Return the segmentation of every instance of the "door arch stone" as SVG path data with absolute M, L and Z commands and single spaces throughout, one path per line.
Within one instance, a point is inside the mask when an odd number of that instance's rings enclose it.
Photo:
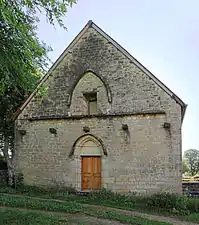
M 96 185 L 94 179 L 98 180 L 98 187 L 100 184 L 100 190 L 103 186 L 104 176 L 105 172 L 107 153 L 105 148 L 100 139 L 95 137 L 94 135 L 89 134 L 85 134 L 78 138 L 73 145 L 72 149 L 70 153 L 70 157 L 74 159 L 76 168 L 76 189 L 80 191 L 85 191 L 83 187 L 83 182 L 87 179 L 90 183 L 94 183 L 90 186 L 94 185 L 93 189 L 97 189 L 95 187 Z M 86 165 L 91 169 L 85 169 L 85 162 L 86 164 L 91 163 L 90 165 Z M 89 175 L 87 170 L 91 170 L 91 174 Z M 83 177 L 86 172 L 87 174 L 87 178 Z M 99 170 L 99 167 L 101 171 L 97 171 L 95 170 Z
M 81 136 L 75 141 L 69 154 L 69 157 L 72 157 L 74 155 L 76 156 L 82 153 L 80 151 L 80 147 L 81 147 L 86 143 L 90 142 L 91 143 L 95 143 L 101 150 L 102 151 L 101 154 L 107 156 L 108 154 L 106 148 L 101 139 L 92 134 L 85 134 Z

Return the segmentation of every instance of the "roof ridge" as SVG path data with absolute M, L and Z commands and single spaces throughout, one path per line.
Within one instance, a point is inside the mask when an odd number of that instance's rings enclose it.
M 48 71 L 44 76 L 39 82 L 37 87 L 36 88 L 32 93 L 26 100 L 23 105 L 19 108 L 14 118 L 15 119 L 27 105 L 31 100 L 40 88 L 42 85 L 48 78 L 52 73 L 53 71 L 58 65 L 68 52 L 70 52 L 70 48 L 78 42 L 78 41 L 87 29 L 91 27 L 97 31 L 99 33 L 106 39 L 109 41 L 119 50 L 137 66 L 147 75 L 161 88 L 172 98 L 179 104 L 181 105 L 182 113 L 182 120 L 183 120 L 187 105 L 173 92 L 163 83 L 135 58 L 125 49 L 111 37 L 99 27 L 91 20 L 89 20 L 85 26 L 83 28 L 72 41 L 53 64 Z
M 88 22 L 76 36 L 70 43 L 57 59 L 52 65 L 48 71 L 39 81 L 37 86 L 34 91 L 33 91 L 25 101 L 18 109 L 14 114 L 13 119 L 16 119 L 17 117 L 27 105 L 38 91 L 41 87 L 43 83 L 47 80 L 53 71 L 61 61 L 64 56 L 69 52 L 70 52 L 70 48 L 78 41 L 80 37 L 79 36 L 87 30 L 93 23 L 92 19 L 91 21 L 90 19 Z
M 90 26 L 91 26 L 105 38 L 109 41 L 119 50 L 127 57 L 137 66 L 147 75 L 160 87 L 171 97 L 179 104 L 181 105 L 182 109 L 182 120 L 183 120 L 187 105 L 173 92 L 161 81 L 151 72 L 136 59 L 125 49 L 117 42 L 105 32 L 93 22 L 92 23 Z

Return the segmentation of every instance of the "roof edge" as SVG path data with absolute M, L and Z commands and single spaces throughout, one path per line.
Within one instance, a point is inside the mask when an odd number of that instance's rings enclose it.
M 181 105 L 182 120 L 182 122 L 184 117 L 187 106 L 178 96 L 174 93 L 163 83 L 145 67 L 136 59 L 126 50 L 112 38 L 99 27 L 91 20 L 89 20 L 87 24 L 85 26 L 73 40 L 63 52 L 51 67 L 45 75 L 39 82 L 37 87 L 36 88 L 32 93 L 26 100 L 14 115 L 13 119 L 16 119 L 23 110 L 31 100 L 40 88 L 42 85 L 48 78 L 52 73 L 53 71 L 59 64 L 66 55 L 70 52 L 70 48 L 74 46 L 89 27 L 92 27 L 106 39 L 110 42 L 121 52 L 128 58 L 145 73 L 161 88 L 171 97 L 179 104 Z
M 187 105 L 174 93 L 163 83 L 154 75 L 145 67 L 136 59 L 126 50 L 118 43 L 106 33 L 99 27 L 93 22 L 92 22 L 91 26 L 105 38 L 110 42 L 128 58 L 145 73 L 161 88 L 171 97 L 174 98 L 177 103 L 181 105 L 182 109 L 182 122 L 184 117 Z
M 87 24 L 84 27 L 72 41 L 61 54 L 58 58 L 53 64 L 48 71 L 44 76 L 39 82 L 36 88 L 25 101 L 14 114 L 15 115 L 11 118 L 14 120 L 15 120 L 27 105 L 38 91 L 41 87 L 43 83 L 47 80 L 52 73 L 53 71 L 59 64 L 66 55 L 70 52 L 70 48 L 72 48 L 77 42 L 88 28 L 93 24 L 93 21 L 91 20 L 89 20 Z

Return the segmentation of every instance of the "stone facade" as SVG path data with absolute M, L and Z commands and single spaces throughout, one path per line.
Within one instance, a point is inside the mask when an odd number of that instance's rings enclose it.
M 24 179 L 27 184 L 42 185 L 56 185 L 73 186 L 81 192 L 81 151 L 75 143 L 87 136 L 100 148 L 102 163 L 102 187 L 121 192 L 126 192 L 130 191 L 149 194 L 164 190 L 178 193 L 182 193 L 181 146 L 181 127 L 185 105 L 181 100 L 177 101 L 175 95 L 171 96 L 141 68 L 116 47 L 113 42 L 91 24 L 84 28 L 50 71 L 45 82 L 48 88 L 48 97 L 39 98 L 37 93 L 26 102 L 16 120 L 16 138 L 15 142 L 16 154 L 16 169 L 24 173 Z M 84 93 L 97 93 L 97 111 L 95 115 L 88 115 L 88 103 Z M 49 128 L 56 128 L 56 133 L 49 132 Z M 27 131 L 23 136 L 21 130 Z

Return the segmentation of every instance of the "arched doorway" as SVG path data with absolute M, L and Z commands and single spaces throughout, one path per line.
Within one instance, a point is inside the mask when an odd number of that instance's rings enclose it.
M 81 148 L 80 153 L 81 157 L 81 161 L 82 185 L 81 184 L 82 188 L 83 191 L 92 190 L 100 190 L 101 188 L 101 157 L 102 153 L 99 145 L 96 141 L 89 138 L 89 139 L 84 142 L 80 147 Z
M 104 148 L 98 139 L 93 136 L 88 134 L 83 136 L 79 138 L 78 139 L 74 145 L 74 149 L 73 151 L 74 155 L 77 160 L 77 161 L 81 163 L 81 167 L 77 166 L 81 170 L 76 172 L 80 176 L 77 176 L 77 181 L 79 188 L 81 185 L 81 191 L 100 190 L 102 187 L 102 159 L 105 154 L 104 153 Z M 81 174 L 78 173 L 81 172 Z

